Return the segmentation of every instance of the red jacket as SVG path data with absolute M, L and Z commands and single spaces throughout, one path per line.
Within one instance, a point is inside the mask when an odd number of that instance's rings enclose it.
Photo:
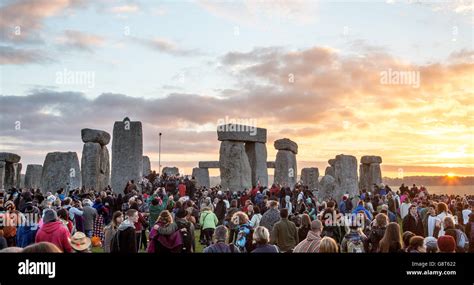
M 42 225 L 42 226 L 38 231 L 36 235 L 35 241 L 36 243 L 41 242 L 50 242 L 56 245 L 58 248 L 64 252 L 73 252 L 72 248 L 69 242 L 70 235 L 69 230 L 65 227 L 61 221 L 57 221 L 53 222 L 50 222 Z
M 179 196 L 182 197 L 186 196 L 186 185 L 182 183 L 181 182 L 178 186 Z

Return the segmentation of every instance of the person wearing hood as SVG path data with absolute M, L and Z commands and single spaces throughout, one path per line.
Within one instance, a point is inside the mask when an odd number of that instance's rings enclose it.
M 177 225 L 173 220 L 171 213 L 167 210 L 163 210 L 160 214 L 155 224 L 151 230 L 149 235 L 150 241 L 147 251 L 149 253 L 178 253 L 182 251 L 183 245 L 183 240 Z
M 361 199 L 361 201 L 359 201 L 358 205 L 352 212 L 352 214 L 357 214 L 359 211 L 363 211 L 366 215 L 369 220 L 372 220 L 373 218 L 372 213 L 371 213 L 364 207 L 364 203 Z
M 32 203 L 24 207 L 24 213 L 20 213 L 20 221 L 19 225 L 17 229 L 16 240 L 16 246 L 23 248 L 35 242 L 35 237 L 38 229 L 38 225 L 34 218 L 38 216 L 40 212 L 38 208 L 32 205 Z
M 97 216 L 97 211 L 96 209 L 92 207 L 93 203 L 90 199 L 84 199 L 83 202 L 83 208 L 84 228 L 84 232 L 88 238 L 92 237 L 93 232 L 93 228 L 94 222 Z
M 72 252 L 72 248 L 69 242 L 70 234 L 68 230 L 58 218 L 56 211 L 52 209 L 44 209 L 42 220 L 43 224 L 36 234 L 35 243 L 44 242 L 50 242 L 54 244 L 61 250 L 64 252 Z
M 128 253 L 137 253 L 137 246 L 136 241 L 135 228 L 134 224 L 138 221 L 139 217 L 138 215 L 138 211 L 134 209 L 129 209 L 126 213 L 127 219 L 121 223 L 118 227 L 117 231 L 112 239 L 111 244 L 111 252 Z

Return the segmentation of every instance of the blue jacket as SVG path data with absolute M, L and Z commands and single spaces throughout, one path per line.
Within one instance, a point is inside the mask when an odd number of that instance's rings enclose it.
M 16 240 L 17 246 L 23 248 L 35 242 L 35 238 L 38 228 L 37 226 L 19 226 L 17 230 L 16 236 Z
M 372 218 L 373 218 L 371 213 L 364 207 L 362 205 L 358 205 L 352 212 L 352 214 L 355 214 L 360 211 L 364 211 L 367 216 L 370 219 L 368 220 L 372 220 Z

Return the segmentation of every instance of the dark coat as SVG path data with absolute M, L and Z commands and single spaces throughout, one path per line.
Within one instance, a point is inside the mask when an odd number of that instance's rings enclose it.
M 403 230 L 404 232 L 409 231 L 413 232 L 416 235 L 424 237 L 425 236 L 424 231 L 424 227 L 421 218 L 415 219 L 411 214 L 407 214 L 403 220 Z

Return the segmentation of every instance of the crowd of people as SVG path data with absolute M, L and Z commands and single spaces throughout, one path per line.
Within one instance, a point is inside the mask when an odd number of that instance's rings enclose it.
M 68 252 L 85 253 L 94 251 L 132 253 L 142 252 L 155 253 L 191 253 L 201 251 L 205 253 L 382 253 L 404 252 L 413 253 L 458 252 L 474 252 L 474 195 L 430 195 L 425 187 L 408 187 L 402 184 L 396 192 L 384 184 L 375 185 L 370 189 L 361 189 L 357 196 L 348 194 L 323 200 L 318 198 L 318 192 L 298 183 L 292 188 L 285 185 L 273 185 L 269 188 L 258 185 L 250 189 L 236 192 L 226 191 L 219 186 L 210 188 L 198 187 L 194 177 L 158 175 L 154 172 L 137 183 L 130 180 L 122 191 L 115 191 L 109 187 L 100 191 L 92 189 L 59 189 L 54 193 L 42 193 L 40 189 L 16 189 L 0 190 L 0 252 Z

